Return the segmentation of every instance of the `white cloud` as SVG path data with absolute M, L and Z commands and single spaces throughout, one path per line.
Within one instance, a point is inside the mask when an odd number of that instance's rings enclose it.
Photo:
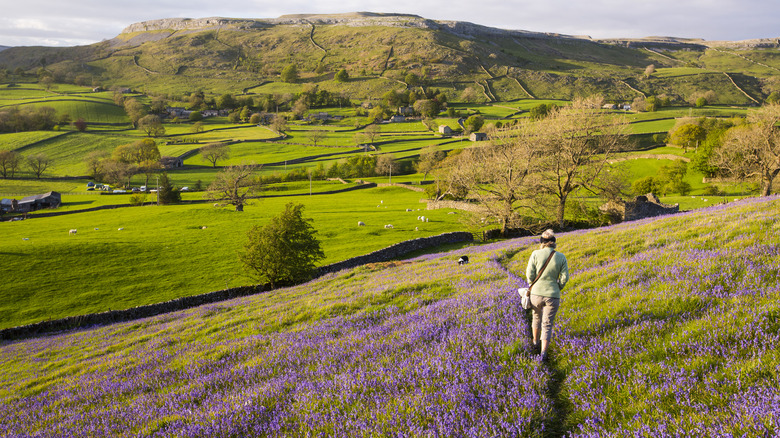
M 135 22 L 162 18 L 183 17 L 196 18 L 214 16 L 256 18 L 273 18 L 284 14 L 307 13 L 339 13 L 359 11 L 410 13 L 433 19 L 468 21 L 492 27 L 581 35 L 587 34 L 597 38 L 661 35 L 710 39 L 740 39 L 780 37 L 775 22 L 780 13 L 780 2 L 768 2 L 764 0 L 587 0 L 518 0 L 510 2 L 503 0 L 452 0 L 446 3 L 417 0 L 346 0 L 332 1 L 288 0 L 284 2 L 265 0 L 191 0 L 186 2 L 164 3 L 157 0 L 137 0 L 133 2 L 109 3 L 102 0 L 26 0 L 4 6 L 0 26 L 0 45 L 37 44 L 87 44 L 116 36 L 123 28 Z

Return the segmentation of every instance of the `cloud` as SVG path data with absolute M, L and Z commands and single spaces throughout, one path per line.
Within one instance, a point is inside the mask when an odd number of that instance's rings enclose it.
M 65 45 L 74 43 L 86 44 L 114 37 L 126 26 L 139 21 L 179 17 L 197 18 L 215 16 L 242 18 L 273 18 L 285 14 L 308 13 L 340 13 L 362 11 L 410 13 L 432 19 L 465 21 L 501 28 L 580 35 L 587 34 L 596 38 L 633 37 L 660 35 L 709 39 L 729 39 L 770 38 L 779 36 L 775 22 L 780 13 L 780 2 L 767 2 L 763 0 L 660 0 L 646 1 L 624 0 L 518 0 L 511 2 L 503 0 L 452 0 L 446 3 L 415 0 L 327 0 L 315 2 L 308 0 L 288 0 L 281 2 L 266 0 L 190 0 L 186 2 L 161 2 L 157 0 L 137 0 L 133 2 L 106 2 L 102 0 L 26 0 L 5 5 L 0 23 L 0 45 L 41 44 Z

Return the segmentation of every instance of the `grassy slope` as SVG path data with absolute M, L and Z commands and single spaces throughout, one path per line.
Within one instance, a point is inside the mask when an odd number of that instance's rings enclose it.
M 0 408 L 10 432 L 52 431 L 65 434 L 95 426 L 104 437 L 128 432 L 178 434 L 199 426 L 201 433 L 251 436 L 313 432 L 431 433 L 443 436 L 484 435 L 540 436 L 541 423 L 554 435 L 586 436 L 634 433 L 655 436 L 668 429 L 696 434 L 774 435 L 779 431 L 771 420 L 777 391 L 777 347 L 779 199 L 770 197 L 671 217 L 559 235 L 560 249 L 568 256 L 572 279 L 564 293 L 551 364 L 542 366 L 528 352 L 527 331 L 513 289 L 525 283 L 521 278 L 529 254 L 536 246 L 533 239 L 518 239 L 446 254 L 423 256 L 400 265 L 365 267 L 332 275 L 301 286 L 144 320 L 3 345 L 0 357 Z M 465 252 L 473 263 L 460 268 L 454 261 Z

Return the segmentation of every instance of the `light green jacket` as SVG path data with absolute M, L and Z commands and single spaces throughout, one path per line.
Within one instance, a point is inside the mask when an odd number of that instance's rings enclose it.
M 569 278 L 568 265 L 566 257 L 561 253 L 557 251 L 548 264 L 538 281 L 536 282 L 531 290 L 531 295 L 536 295 L 555 298 L 560 298 L 561 294 L 561 290 L 566 284 Z M 542 249 L 536 250 L 530 256 L 526 271 L 526 277 L 529 284 L 534 280 L 552 251 L 552 248 L 547 247 Z

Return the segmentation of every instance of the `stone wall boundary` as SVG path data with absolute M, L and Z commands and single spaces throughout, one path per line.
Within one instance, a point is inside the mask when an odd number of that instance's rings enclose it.
M 240 297 L 257 294 L 272 290 L 269 284 L 259 284 L 225 289 L 198 295 L 183 297 L 160 303 L 139 306 L 122 310 L 111 310 L 104 312 L 68 317 L 15 327 L 0 330 L 0 341 L 8 341 L 32 338 L 48 334 L 54 334 L 77 329 L 104 325 L 141 319 Z M 412 252 L 431 248 L 444 244 L 468 241 L 473 241 L 472 233 L 465 232 L 452 232 L 435 236 L 420 238 L 401 242 L 365 255 L 355 257 L 318 268 L 315 278 L 331 273 L 360 266 L 365 264 L 384 262 L 406 255 Z

